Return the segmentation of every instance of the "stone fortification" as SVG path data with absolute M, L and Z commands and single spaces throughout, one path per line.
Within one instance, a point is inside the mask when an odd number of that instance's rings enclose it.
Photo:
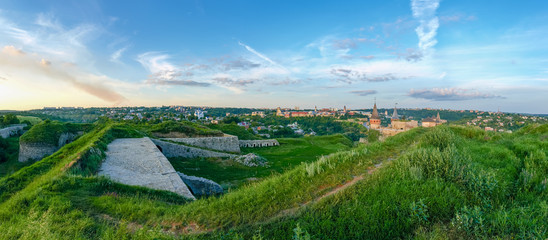
M 185 144 L 194 146 L 202 148 L 206 148 L 216 150 L 236 153 L 240 153 L 240 147 L 238 137 L 230 135 L 226 135 L 222 137 L 208 137 L 186 138 L 164 138 L 167 140 L 176 142 L 180 142 Z
M 187 185 L 194 195 L 195 196 L 205 196 L 218 195 L 223 193 L 222 187 L 217 183 L 211 180 L 205 178 L 193 176 L 189 176 L 182 173 L 178 172 L 178 174 L 186 185 Z
M 34 160 L 40 160 L 46 156 L 48 156 L 59 150 L 63 146 L 75 140 L 78 136 L 83 134 L 83 132 L 80 132 L 76 134 L 70 133 L 63 133 L 59 138 L 57 146 L 50 144 L 38 142 L 34 143 L 30 143 L 20 142 L 19 154 L 18 161 L 21 162 L 25 162 L 29 160 L 29 159 Z
M 187 158 L 206 157 L 204 158 L 213 157 L 233 157 L 238 155 L 233 154 L 218 152 L 192 147 L 187 146 L 168 142 L 156 139 L 151 139 L 166 157 L 182 157 Z
M 1 129 L 0 130 L 0 137 L 5 138 L 7 138 L 13 136 L 18 135 L 22 133 L 24 127 L 26 127 L 26 124 L 19 124 L 15 125 L 12 125 L 8 127 Z
M 148 138 L 122 138 L 115 140 L 109 144 L 105 159 L 100 168 L 98 174 L 107 176 L 114 181 L 129 185 L 133 185 L 146 187 L 154 189 L 170 191 L 191 199 L 195 199 L 190 191 L 167 159 L 158 149 L 155 144 Z
M 58 150 L 58 147 L 54 145 L 50 144 L 40 143 L 20 143 L 18 162 L 25 162 L 29 160 L 40 160 L 44 157 L 50 155 Z
M 279 142 L 275 139 L 271 139 L 267 140 L 239 140 L 239 146 L 242 147 L 264 147 L 279 146 Z

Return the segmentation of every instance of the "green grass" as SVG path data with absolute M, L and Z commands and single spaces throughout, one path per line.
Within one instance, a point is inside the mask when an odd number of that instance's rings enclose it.
M 300 239 L 309 235 L 313 239 L 546 239 L 548 235 L 548 157 L 548 133 L 546 125 L 530 127 L 512 134 L 489 133 L 457 127 L 418 128 L 375 143 L 339 152 L 300 164 L 283 172 L 243 186 L 219 197 L 213 197 L 190 202 L 172 193 L 122 185 L 94 175 L 93 168 L 99 164 L 87 153 L 94 148 L 100 149 L 112 139 L 121 136 L 138 135 L 129 128 L 107 124 L 69 144 L 53 155 L 0 180 L 0 239 L 174 239 Z M 362 180 L 340 192 L 320 200 L 321 196 L 356 177 L 363 176 Z M 279 157 L 288 156 L 295 149 L 280 153 Z M 374 165 L 383 162 L 381 169 L 371 171 Z M 262 148 L 263 155 L 276 154 Z M 76 159 L 71 169 L 64 167 Z M 87 167 L 81 161 L 93 162 Z M 113 134 L 117 126 L 119 134 Z
M 224 132 L 224 133 L 236 136 L 241 140 L 256 140 L 263 139 L 259 136 L 255 135 L 251 132 L 250 133 L 251 130 L 246 129 L 235 124 L 212 124 L 208 125 L 210 128 Z
M 347 138 L 342 135 L 334 135 L 330 136 L 321 136 L 298 138 L 286 138 L 278 139 L 280 146 L 260 148 L 242 148 L 242 154 L 254 153 L 267 159 L 268 163 L 268 167 L 247 167 L 229 160 L 216 158 L 198 158 L 194 159 L 174 158 L 169 159 L 175 169 L 188 175 L 204 177 L 212 180 L 222 185 L 225 189 L 230 188 L 235 188 L 244 183 L 249 181 L 253 181 L 292 169 L 300 164 L 315 161 L 318 157 L 336 152 L 350 149 L 353 143 Z
M 178 122 L 172 121 L 167 121 L 155 125 L 146 130 L 152 133 L 168 134 L 174 132 L 183 134 L 187 137 L 210 136 L 223 136 L 223 133 L 217 130 L 214 130 L 199 124 L 187 121 L 182 121 Z
M 21 122 L 26 120 L 30 122 L 33 125 L 40 123 L 43 120 L 37 117 L 31 116 L 23 116 L 17 115 L 17 117 Z
M 5 139 L 7 146 L 0 150 L 7 153 L 7 161 L 0 163 L 0 178 L 4 177 L 13 173 L 26 166 L 30 165 L 33 162 L 24 162 L 22 163 L 18 161 L 19 147 L 19 137 L 12 137 Z
M 62 123 L 63 122 L 51 121 L 47 120 L 34 125 L 33 127 L 20 137 L 20 141 L 26 143 L 44 143 L 53 145 L 57 146 L 60 136 L 64 133 L 76 133 L 79 131 L 84 131 L 88 129 L 90 125 L 86 124 Z

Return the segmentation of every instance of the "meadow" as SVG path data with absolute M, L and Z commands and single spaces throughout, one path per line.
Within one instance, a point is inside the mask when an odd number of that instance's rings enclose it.
M 511 134 L 500 134 L 462 127 L 417 128 L 382 141 L 330 154 L 244 186 L 221 196 L 189 201 L 172 193 L 122 185 L 94 175 L 108 143 L 118 137 L 139 137 L 139 133 L 128 127 L 110 123 L 96 124 L 94 130 L 69 144 L 53 155 L 0 180 L 0 230 L 2 239 L 29 239 L 36 238 L 59 239 L 343 239 L 514 239 L 546 239 L 548 235 L 548 194 L 546 189 L 548 172 L 548 125 L 531 125 Z
M 342 135 L 323 136 L 314 136 L 299 138 L 285 138 L 277 139 L 281 146 L 261 148 L 242 148 L 242 154 L 254 153 L 267 159 L 268 165 L 264 167 L 247 167 L 227 159 L 215 158 L 197 158 L 193 159 L 177 158 L 171 158 L 169 159 L 175 169 L 188 175 L 203 177 L 213 180 L 222 185 L 224 189 L 235 188 L 250 181 L 255 181 L 273 175 L 280 174 L 297 166 L 302 163 L 306 163 L 314 161 L 319 157 L 323 155 L 327 155 L 338 151 L 349 150 L 353 145 L 352 141 Z

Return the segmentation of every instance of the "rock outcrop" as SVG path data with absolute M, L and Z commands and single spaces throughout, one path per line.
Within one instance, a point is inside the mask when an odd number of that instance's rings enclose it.
M 221 186 L 215 182 L 211 180 L 205 178 L 185 175 L 184 173 L 177 172 L 183 182 L 187 185 L 194 195 L 198 197 L 203 196 L 209 196 L 222 194 L 223 190 Z
M 257 155 L 253 153 L 249 153 L 249 154 L 237 156 L 232 158 L 234 161 L 241 164 L 250 167 L 265 166 L 268 164 L 267 163 L 266 159 Z
M 8 127 L 1 129 L 0 130 L 0 137 L 5 138 L 12 137 L 10 136 L 20 135 L 23 131 L 24 127 L 28 126 L 25 124 L 18 124 L 16 125 L 12 125 Z

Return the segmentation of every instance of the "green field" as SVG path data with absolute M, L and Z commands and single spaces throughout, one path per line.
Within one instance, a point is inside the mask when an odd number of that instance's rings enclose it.
M 17 117 L 21 122 L 26 120 L 30 122 L 33 126 L 34 125 L 41 122 L 43 120 L 37 117 L 31 116 L 23 116 L 17 115 Z
M 208 159 L 204 158 L 191 159 L 177 158 L 170 158 L 170 161 L 176 170 L 192 176 L 198 176 L 210 179 L 220 184 L 225 188 L 233 188 L 246 182 L 253 181 L 275 174 L 280 174 L 297 166 L 302 163 L 306 163 L 314 161 L 320 156 L 330 154 L 339 151 L 351 149 L 353 143 L 347 138 L 341 135 L 333 135 L 331 136 L 319 136 L 299 138 L 286 138 L 278 139 L 280 146 L 261 148 L 242 148 L 242 154 L 254 153 L 267 159 L 268 163 L 268 167 L 249 167 L 224 159 L 212 158 Z
M 390 137 L 383 141 L 361 146 L 322 157 L 251 184 L 247 184 L 223 195 L 190 202 L 172 193 L 118 184 L 94 175 L 103 155 L 92 148 L 104 151 L 108 142 L 115 138 L 132 136 L 132 130 L 108 123 L 101 125 L 49 157 L 0 180 L 0 238 L 5 239 L 548 239 L 548 125 L 531 125 L 511 134 L 488 132 L 471 128 L 441 126 L 433 128 L 418 128 Z

